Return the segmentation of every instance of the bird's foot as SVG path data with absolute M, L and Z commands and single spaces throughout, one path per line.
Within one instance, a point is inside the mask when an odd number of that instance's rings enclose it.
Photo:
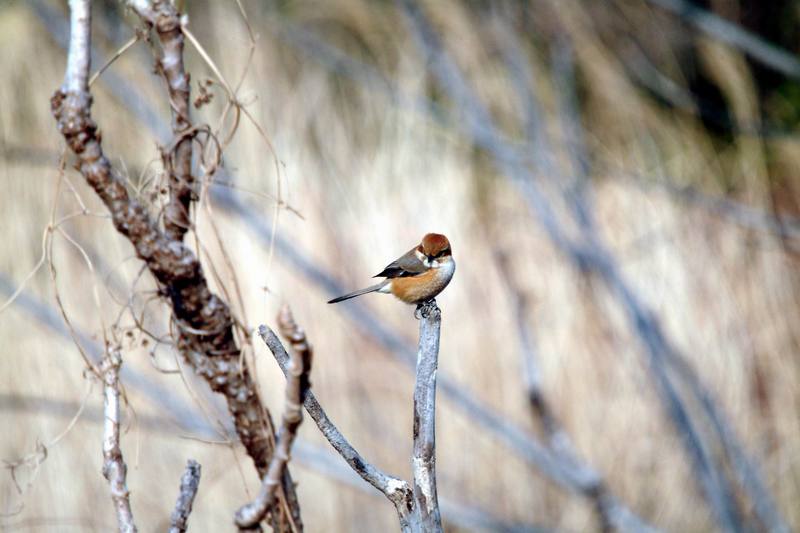
M 414 313 L 415 318 L 419 319 L 422 318 L 427 318 L 434 314 L 439 314 L 440 310 L 437 305 L 435 299 L 431 299 L 416 305 L 417 306 Z

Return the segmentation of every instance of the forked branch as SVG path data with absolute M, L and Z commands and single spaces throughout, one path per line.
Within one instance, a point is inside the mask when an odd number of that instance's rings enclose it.
M 415 531 L 411 526 L 413 519 L 412 513 L 413 503 L 412 490 L 408 482 L 385 473 L 364 459 L 342 434 L 330 419 L 315 397 L 313 392 L 309 390 L 303 405 L 322 433 L 335 450 L 339 453 L 353 470 L 363 479 L 383 494 L 391 501 L 397 511 L 402 531 L 407 532 Z M 288 374 L 290 357 L 277 335 L 265 325 L 260 325 L 259 334 L 272 353 L 284 374 Z M 299 342 L 296 336 L 291 342 Z
M 413 488 L 408 482 L 385 473 L 365 460 L 346 439 L 331 421 L 312 392 L 308 392 L 303 405 L 320 430 L 329 442 L 357 474 L 386 496 L 395 505 L 402 532 L 441 531 L 441 521 L 436 492 L 435 467 L 435 394 L 441 314 L 434 300 L 421 308 L 420 338 L 417 376 L 414 399 L 414 450 L 412 461 L 414 479 Z M 282 335 L 292 344 L 295 353 L 310 349 L 304 331 L 296 324 L 288 308 L 284 308 L 278 320 Z M 275 358 L 283 372 L 287 374 L 290 366 L 288 353 L 275 333 L 263 324 L 259 329 L 259 334 Z
M 88 88 L 90 37 L 90 2 L 86 0 L 71 0 L 71 37 L 64 83 L 51 99 L 51 107 L 60 132 L 77 159 L 77 167 L 88 183 L 103 201 L 117 230 L 128 239 L 161 287 L 161 292 L 172 307 L 174 323 L 178 326 L 178 348 L 197 373 L 205 379 L 213 390 L 225 396 L 238 435 L 261 476 L 265 475 L 274 448 L 274 428 L 269 412 L 261 403 L 252 377 L 242 358 L 234 337 L 232 314 L 227 304 L 211 292 L 199 261 L 191 250 L 174 231 L 162 231 L 141 203 L 129 195 L 124 181 L 114 172 L 108 159 L 103 152 L 97 126 L 90 113 L 92 98 Z M 293 484 L 287 470 L 282 483 L 281 498 L 285 497 L 287 505 L 280 505 L 280 516 L 273 516 L 273 526 L 281 531 L 302 530 L 302 525 Z M 169 2 L 139 2 L 135 5 L 162 5 Z
M 247 529 L 256 527 L 275 503 L 277 491 L 285 469 L 289 461 L 293 443 L 302 420 L 302 405 L 309 393 L 310 383 L 309 377 L 311 368 L 312 352 L 310 345 L 306 342 L 304 333 L 296 325 L 292 319 L 288 307 L 284 307 L 279 318 L 279 323 L 288 328 L 288 333 L 298 342 L 293 342 L 291 356 L 286 370 L 287 380 L 284 411 L 276 448 L 260 490 L 254 501 L 240 508 L 236 513 L 235 522 L 240 528 Z M 286 322 L 280 322 L 285 317 Z

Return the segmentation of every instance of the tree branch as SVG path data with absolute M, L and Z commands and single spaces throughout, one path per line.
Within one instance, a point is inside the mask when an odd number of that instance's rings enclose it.
M 800 80 L 800 60 L 792 53 L 755 35 L 742 27 L 696 5 L 685 0 L 647 0 L 652 4 L 656 5 L 685 20 L 690 24 L 711 37 L 739 49 L 757 61 L 789 77 Z
M 689 374 L 694 374 L 665 336 L 656 317 L 635 292 L 623 275 L 613 256 L 603 243 L 594 223 L 585 191 L 589 186 L 585 178 L 575 192 L 564 191 L 566 200 L 581 231 L 577 239 L 568 238 L 533 173 L 515 155 L 515 149 L 502 136 L 487 110 L 442 46 L 424 14 L 414 0 L 400 0 L 420 49 L 431 58 L 432 71 L 451 98 L 466 116 L 458 122 L 464 132 L 492 155 L 498 168 L 519 187 L 533 212 L 553 243 L 582 271 L 594 274 L 604 282 L 626 313 L 631 329 L 642 343 L 659 396 L 695 468 L 693 472 L 721 526 L 732 531 L 741 529 L 741 517 L 732 487 L 694 421 L 680 392 L 680 383 L 673 372 L 676 367 L 684 367 Z M 576 174 L 586 171 L 588 160 L 582 153 L 574 161 Z M 712 401 L 702 404 L 709 417 L 714 418 L 717 410 Z M 733 436 L 717 431 L 719 440 L 724 442 Z M 573 152 L 577 149 L 572 142 Z
M 190 226 L 189 213 L 193 195 L 194 176 L 192 174 L 192 148 L 195 132 L 190 117 L 190 76 L 185 72 L 183 59 L 184 39 L 181 16 L 171 1 L 130 0 L 128 3 L 144 22 L 155 30 L 161 45 L 162 57 L 156 59 L 156 68 L 163 76 L 167 85 L 172 118 L 173 148 L 165 155 L 164 160 L 169 176 L 169 187 L 170 197 L 164 211 L 164 225 L 167 236 L 175 240 L 181 240 Z
M 139 420 L 142 429 L 163 434 L 173 434 L 177 420 L 182 430 L 204 438 L 212 439 L 218 437 L 218 429 L 214 428 L 194 409 L 175 396 L 173 391 L 155 383 L 149 378 L 126 367 L 120 371 L 127 388 L 132 388 L 157 404 L 166 408 L 160 417 L 140 415 Z M 340 456 L 330 448 L 310 444 L 297 437 L 293 447 L 293 459 L 335 483 L 339 483 L 376 497 L 378 493 L 366 487 L 362 479 L 348 466 L 341 463 Z M 538 533 L 549 529 L 533 525 L 506 521 L 473 504 L 441 498 L 440 503 L 443 519 L 454 526 L 466 530 L 488 530 L 503 533 Z M 71 419 L 79 408 L 79 403 L 54 401 L 35 396 L 0 393 L 0 411 L 27 414 L 47 412 L 49 416 Z M 25 290 L 21 290 L 12 304 L 18 311 L 25 314 L 35 326 L 43 328 L 60 340 L 71 341 L 70 334 L 55 310 L 34 298 Z M 92 360 L 101 360 L 102 351 L 89 335 L 78 329 L 74 332 Z M 102 408 L 95 409 L 88 405 L 80 419 L 92 423 L 103 423 Z M 4 273 L 0 271 L 0 296 L 8 297 L 18 291 Z
M 195 371 L 205 379 L 213 390 L 225 395 L 237 433 L 261 476 L 265 475 L 274 445 L 273 424 L 268 410 L 262 405 L 250 372 L 244 364 L 233 334 L 234 320 L 227 304 L 211 292 L 199 261 L 185 243 L 160 231 L 143 206 L 128 194 L 124 181 L 116 175 L 102 149 L 96 123 L 92 119 L 90 112 L 92 98 L 87 89 L 90 38 L 88 0 L 71 1 L 73 28 L 64 84 L 51 98 L 51 107 L 59 129 L 78 161 L 78 169 L 107 207 L 117 230 L 127 237 L 160 285 L 165 298 L 170 302 L 178 329 L 177 346 Z M 281 505 L 280 529 L 302 528 L 293 484 L 288 474 L 283 479 L 290 517 Z
M 420 322 L 419 345 L 414 393 L 412 469 L 413 473 L 413 495 L 424 531 L 442 531 L 441 519 L 437 496 L 435 462 L 435 408 L 436 382 L 441 322 L 441 312 L 433 299 L 423 305 Z
M 112 499 L 116 512 L 119 531 L 126 533 L 135 533 L 137 529 L 134 523 L 126 481 L 127 467 L 124 461 L 120 445 L 120 410 L 119 371 L 122 361 L 118 348 L 109 348 L 106 356 L 101 363 L 101 373 L 104 383 L 104 394 L 103 475 L 108 480 Z
M 304 333 L 293 321 L 288 306 L 283 306 L 278 320 L 282 330 L 297 341 L 292 343 L 293 348 L 286 372 L 287 377 L 285 405 L 277 445 L 259 493 L 254 501 L 240 508 L 236 513 L 235 522 L 242 529 L 251 528 L 257 525 L 274 505 L 277 489 L 289 460 L 293 443 L 302 420 L 302 405 L 308 395 L 310 384 L 309 380 L 312 358 L 312 349 L 305 339 Z
M 169 533 L 184 533 L 188 527 L 188 520 L 199 485 L 201 474 L 201 468 L 200 464 L 193 460 L 188 460 L 184 473 L 181 479 L 180 491 L 171 518 Z
M 402 531 L 407 532 L 415 531 L 412 527 L 416 520 L 412 513 L 413 505 L 413 496 L 412 489 L 406 481 L 386 474 L 365 460 L 340 432 L 327 415 L 311 391 L 309 391 L 304 402 L 304 407 L 325 437 L 333 447 L 359 476 L 378 490 L 392 502 L 397 512 Z M 283 373 L 287 375 L 290 358 L 277 335 L 266 326 L 259 326 L 259 334 L 272 353 Z
M 63 86 L 63 90 L 78 93 L 88 91 L 88 79 L 90 64 L 91 38 L 91 10 L 90 3 L 85 0 L 69 0 L 70 12 L 70 32 L 67 64 Z
M 355 60 L 298 25 L 285 19 L 274 25 L 280 37 L 296 47 L 300 48 L 329 69 L 378 90 L 388 92 L 395 103 L 414 108 L 438 123 L 452 124 L 442 113 L 440 107 L 423 98 L 409 98 L 384 79 L 369 65 Z M 553 459 L 548 458 L 533 438 L 476 402 L 471 394 L 454 383 L 442 380 L 441 387 L 443 392 L 453 397 L 455 405 L 474 416 L 474 420 L 561 485 L 572 490 L 582 490 L 574 483 L 575 475 L 565 475 L 562 468 L 552 467 Z M 698 193 L 687 196 L 680 194 L 679 190 L 668 185 L 668 193 L 678 192 L 680 197 L 704 208 L 710 207 L 712 212 L 743 226 L 763 231 L 776 231 L 795 235 L 798 221 L 785 216 L 777 217 L 726 199 L 720 199 Z M 364 324 L 370 324 L 363 329 L 374 337 L 394 355 L 407 362 L 405 350 L 396 343 L 396 337 L 359 306 L 355 305 L 345 309 L 347 314 Z M 214 195 L 226 210 L 241 217 L 266 242 L 270 241 L 271 232 L 264 221 L 257 217 L 251 209 L 245 206 L 228 191 L 216 191 Z M 161 124 L 157 121 L 151 107 L 144 105 L 131 95 L 125 96 L 127 85 L 110 71 L 104 75 L 113 86 L 114 93 L 126 103 L 148 127 L 163 137 Z M 325 273 L 315 269 L 305 257 L 295 254 L 289 249 L 288 261 L 300 269 L 302 274 L 331 294 L 342 292 L 337 283 Z M 476 143 L 490 151 L 502 167 L 519 169 L 523 156 L 502 148 L 492 149 L 493 139 L 477 135 Z M 66 47 L 66 38 L 55 24 L 56 15 L 40 2 L 31 2 L 36 13 L 59 43 Z M 644 524 L 630 510 L 620 505 L 621 516 L 633 521 L 632 526 Z M 481 125 L 458 123 L 467 134 L 471 128 L 481 129 Z M 287 244 L 277 236 L 276 245 L 285 251 Z M 726 204 L 725 209 L 717 209 L 718 201 Z

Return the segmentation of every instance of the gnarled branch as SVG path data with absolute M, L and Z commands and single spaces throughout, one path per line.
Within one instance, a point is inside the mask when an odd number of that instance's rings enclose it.
M 97 126 L 90 114 L 92 98 L 88 90 L 90 35 L 89 1 L 73 0 L 71 21 L 73 27 L 64 82 L 51 99 L 51 107 L 60 132 L 77 158 L 78 169 L 105 204 L 118 231 L 127 237 L 160 285 L 173 310 L 173 318 L 178 327 L 178 347 L 195 371 L 205 379 L 213 390 L 224 395 L 238 435 L 260 474 L 265 475 L 273 450 L 274 432 L 271 416 L 259 399 L 253 379 L 242 359 L 234 338 L 232 314 L 227 304 L 211 292 L 198 259 L 182 241 L 161 231 L 142 205 L 128 194 L 124 181 L 115 173 L 103 152 Z M 302 529 L 294 487 L 288 474 L 284 476 L 282 491 L 286 496 L 288 506 L 280 506 L 281 513 L 272 524 L 282 530 Z

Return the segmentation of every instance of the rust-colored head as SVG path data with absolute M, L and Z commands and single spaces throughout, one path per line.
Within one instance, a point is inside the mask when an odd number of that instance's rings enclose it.
M 443 257 L 451 255 L 451 250 L 449 241 L 444 235 L 433 233 L 429 233 L 424 236 L 418 249 L 422 253 L 431 258 Z

